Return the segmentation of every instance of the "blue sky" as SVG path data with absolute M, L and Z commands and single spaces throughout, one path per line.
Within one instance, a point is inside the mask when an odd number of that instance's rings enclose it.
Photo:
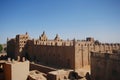
M 120 0 L 0 0 L 0 43 L 6 43 L 7 36 L 9 38 L 13 38 L 18 34 L 23 34 L 27 32 L 28 32 L 31 38 L 38 38 L 40 34 L 44 31 L 45 31 L 49 39 L 54 39 L 55 35 L 58 34 L 63 39 L 74 39 L 72 38 L 80 39 L 84 39 L 87 37 L 93 37 L 96 39 L 101 41 L 102 42 L 120 42 Z

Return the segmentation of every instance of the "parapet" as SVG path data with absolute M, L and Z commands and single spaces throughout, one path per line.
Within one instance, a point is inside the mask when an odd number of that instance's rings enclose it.
M 17 60 L 16 60 L 9 58 L 7 59 L 6 64 L 11 64 L 18 63 L 21 62 L 19 63 L 26 62 L 30 62 L 24 58 L 26 57 L 22 57 L 22 62 L 19 55 L 17 58 Z
M 114 53 L 105 53 L 95 52 L 91 52 L 91 57 L 98 58 L 107 59 L 116 60 L 120 60 L 120 54 L 116 53 L 118 54 Z

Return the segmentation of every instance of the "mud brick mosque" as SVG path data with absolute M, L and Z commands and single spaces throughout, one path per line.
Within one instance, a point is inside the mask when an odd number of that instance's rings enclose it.
M 48 65 L 53 66 L 57 68 L 73 69 L 76 70 L 81 68 L 90 64 L 90 55 L 91 51 L 97 52 L 101 52 L 105 53 L 107 52 L 112 53 L 113 50 L 120 50 L 120 44 L 118 43 L 102 43 L 96 40 L 94 40 L 94 38 L 89 37 L 84 40 L 74 40 L 76 39 L 70 40 L 63 40 L 59 37 L 58 33 L 53 40 L 49 40 L 44 31 L 39 38 L 40 39 L 30 39 L 28 33 L 24 34 L 16 35 L 16 37 L 12 39 L 7 39 L 7 52 L 9 57 L 13 58 L 17 58 L 17 56 L 26 57 L 28 60 Z

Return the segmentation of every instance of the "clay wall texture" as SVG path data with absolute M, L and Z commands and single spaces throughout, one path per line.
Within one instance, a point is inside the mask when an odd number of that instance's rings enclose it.
M 63 46 L 65 47 L 59 46 L 50 46 L 38 45 L 40 46 L 36 45 L 33 47 L 35 48 L 33 53 L 35 54 L 32 55 L 28 57 L 34 61 L 40 62 L 44 64 L 45 63 L 47 65 L 55 66 L 61 68 L 59 67 L 70 68 L 74 68 L 74 60 L 73 62 L 74 58 L 73 55 L 74 57 L 74 48 L 70 46 L 70 47 Z M 26 52 L 29 53 L 29 52 L 30 51 Z
M 120 53 L 115 53 L 111 54 L 107 53 L 92 52 L 91 55 L 91 73 L 93 80 L 120 80 Z

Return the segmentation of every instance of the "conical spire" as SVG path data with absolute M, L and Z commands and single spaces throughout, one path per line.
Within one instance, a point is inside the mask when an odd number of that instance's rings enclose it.
M 7 36 L 7 41 L 9 41 L 9 38 Z
M 28 35 L 28 32 L 26 32 L 26 35 Z
M 41 36 L 46 36 L 45 32 L 44 30 Z
M 47 37 L 44 30 L 41 36 L 39 36 L 40 41 L 41 40 L 46 41 L 47 39 Z
M 60 38 L 58 34 L 56 34 L 56 36 L 54 40 L 60 40 Z

